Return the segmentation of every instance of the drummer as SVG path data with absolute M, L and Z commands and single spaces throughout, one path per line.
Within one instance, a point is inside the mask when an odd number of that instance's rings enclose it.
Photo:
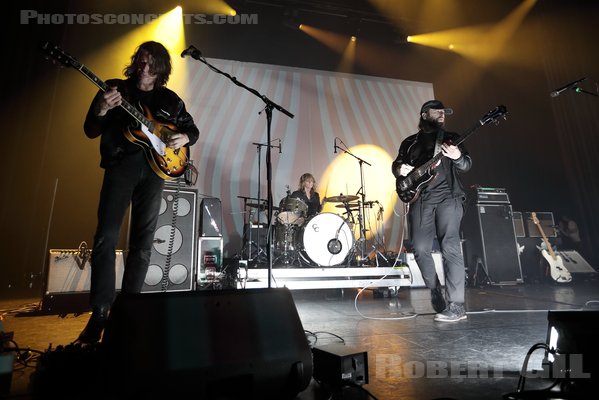
M 305 173 L 300 176 L 299 182 L 298 189 L 291 193 L 290 197 L 298 198 L 304 202 L 308 205 L 307 218 L 309 218 L 321 212 L 322 206 L 319 194 L 316 190 L 316 183 L 315 179 L 311 173 Z

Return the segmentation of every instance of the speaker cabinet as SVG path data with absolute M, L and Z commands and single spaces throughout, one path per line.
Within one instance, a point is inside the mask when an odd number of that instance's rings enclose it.
M 480 277 L 482 267 L 487 276 L 490 283 L 499 285 L 506 284 L 515 284 L 523 282 L 511 206 L 507 204 L 474 204 L 467 209 L 462 222 L 462 230 L 465 241 L 465 262 L 471 277 L 475 273 Z
M 552 212 L 536 212 L 537 219 L 538 219 L 541 227 L 546 237 L 551 238 L 557 237 L 557 231 L 555 228 L 555 224 Z M 533 222 L 532 217 L 532 212 L 526 212 L 522 215 L 526 224 L 529 237 L 542 237 L 538 226 Z
M 106 369 L 112 376 L 110 380 L 117 387 L 122 387 L 124 397 L 131 395 L 136 398 L 164 396 L 168 398 L 227 399 L 292 399 L 310 383 L 313 367 L 310 349 L 290 291 L 286 288 L 203 291 L 118 295 L 111 310 L 103 339 L 109 365 Z
M 213 237 L 222 236 L 222 208 L 220 199 L 216 198 L 204 198 L 201 203 L 200 212 L 200 228 L 201 226 L 200 236 Z
M 45 312 L 62 314 L 86 312 L 89 308 L 89 296 L 91 277 L 90 257 L 92 251 L 86 247 L 77 249 L 50 249 L 49 255 L 45 289 L 40 308 Z M 116 250 L 115 266 L 116 270 L 115 287 L 118 292 L 121 288 L 124 270 L 124 254 L 122 250 Z
M 196 191 L 180 190 L 177 197 L 177 190 L 171 189 L 164 189 L 159 214 L 159 218 L 155 232 L 150 263 L 141 292 L 172 291 L 186 291 L 193 290 L 195 281 L 196 249 L 196 228 L 197 224 L 196 209 Z
M 524 237 L 526 236 L 525 228 L 523 219 L 522 212 L 518 211 L 512 211 L 515 234 L 517 238 Z

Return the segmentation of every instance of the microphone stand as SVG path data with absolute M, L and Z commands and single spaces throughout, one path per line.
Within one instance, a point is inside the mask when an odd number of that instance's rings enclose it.
M 366 197 L 364 187 L 364 179 L 363 164 L 367 164 L 368 166 L 372 166 L 371 164 L 360 158 L 355 155 L 349 151 L 345 149 L 340 147 L 335 144 L 335 149 L 339 149 L 358 160 L 360 169 L 361 184 L 360 188 L 356 194 L 361 196 L 361 200 L 359 206 L 359 212 L 358 216 L 360 228 L 360 236 L 359 240 L 360 244 L 360 263 L 364 263 L 365 243 L 365 230 L 364 217 L 365 213 L 364 209 L 365 205 L 365 199 Z
M 258 199 L 261 199 L 261 148 L 265 146 L 269 149 L 271 148 L 279 148 L 280 151 L 280 145 L 278 146 L 272 145 L 268 143 L 264 144 L 262 143 L 258 143 L 252 142 L 253 145 L 257 146 L 258 158 L 258 188 L 257 195 Z M 261 201 L 259 201 L 258 214 L 258 238 L 257 240 L 259 248 L 261 244 L 260 241 L 260 235 L 262 227 L 260 220 L 261 213 L 263 212 L 261 207 L 262 205 Z M 267 222 L 267 244 L 268 246 L 271 242 L 268 241 L 268 237 L 272 236 L 271 223 L 270 224 L 271 218 L 269 215 Z
M 233 77 L 227 73 L 222 71 L 208 63 L 199 51 L 192 46 L 187 50 L 192 49 L 191 51 L 184 51 L 180 56 L 188 55 L 208 66 L 211 70 L 227 77 L 236 85 L 242 87 L 261 99 L 265 103 L 265 107 L 263 111 L 266 111 L 267 125 L 267 143 L 271 144 L 271 134 L 272 114 L 273 108 L 294 119 L 294 115 L 281 106 L 273 102 L 265 95 L 260 94 L 257 90 L 253 89 L 238 81 L 236 77 Z M 267 182 L 267 206 L 268 210 L 267 221 L 269 224 L 272 219 L 273 210 L 272 189 L 272 175 L 271 152 L 271 146 L 269 145 L 266 152 Z M 272 270 L 272 235 L 267 235 L 267 239 L 268 283 L 268 288 L 271 288 Z

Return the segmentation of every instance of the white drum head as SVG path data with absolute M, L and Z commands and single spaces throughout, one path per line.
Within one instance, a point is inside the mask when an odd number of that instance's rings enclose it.
M 333 266 L 343 263 L 353 246 L 354 240 L 353 233 L 343 218 L 336 214 L 330 213 L 321 213 L 311 218 L 303 228 L 302 237 L 303 252 L 315 263 L 320 266 Z

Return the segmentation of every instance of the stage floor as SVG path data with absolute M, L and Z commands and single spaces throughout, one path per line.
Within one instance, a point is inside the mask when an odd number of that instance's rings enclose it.
M 291 292 L 306 335 L 313 347 L 342 342 L 362 352 L 367 352 L 369 383 L 362 387 L 378 399 L 461 399 L 502 399 L 502 395 L 516 391 L 520 372 L 528 350 L 535 344 L 547 342 L 548 310 L 566 310 L 599 309 L 599 281 L 594 274 L 582 274 L 568 284 L 542 283 L 495 286 L 468 287 L 466 292 L 468 319 L 454 323 L 434 322 L 429 291 L 425 288 L 401 287 L 394 293 L 378 289 L 348 288 L 297 290 Z M 14 333 L 14 342 L 22 349 L 32 349 L 28 367 L 18 366 L 14 370 L 9 398 L 30 399 L 30 375 L 35 369 L 37 351 L 71 343 L 87 323 L 88 315 L 40 315 L 37 311 L 41 298 L 2 299 L 0 306 L 4 331 Z M 368 398 L 362 390 L 334 395 L 312 379 L 310 385 L 297 396 L 298 400 Z M 528 370 L 540 370 L 544 352 L 538 349 L 530 358 Z M 539 389 L 549 386 L 550 380 L 529 378 L 526 382 L 526 389 Z M 597 324 L 589 320 L 589 329 Z

